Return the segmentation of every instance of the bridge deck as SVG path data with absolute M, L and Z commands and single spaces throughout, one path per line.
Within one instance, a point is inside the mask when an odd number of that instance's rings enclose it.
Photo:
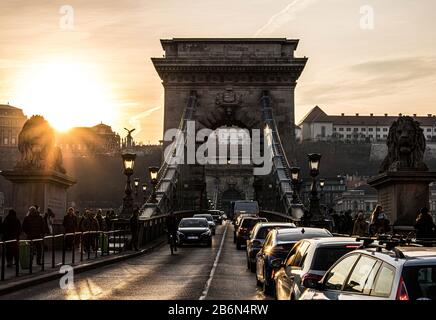
M 97 269 L 76 275 L 74 279 L 75 288 L 62 290 L 59 286 L 58 280 L 26 289 L 1 297 L 3 299 L 136 299 L 198 299 L 202 296 L 206 299 L 265 299 L 263 293 L 256 288 L 254 275 L 246 268 L 245 251 L 237 251 L 233 242 L 233 226 L 229 223 L 218 227 L 217 232 L 213 239 L 213 244 L 211 248 L 201 247 L 181 247 L 175 256 L 170 256 L 169 247 L 165 245 L 152 253 L 117 264 Z M 218 263 L 214 271 L 210 285 L 204 297 L 204 292 L 219 251 Z M 222 237 L 227 227 L 225 238 Z

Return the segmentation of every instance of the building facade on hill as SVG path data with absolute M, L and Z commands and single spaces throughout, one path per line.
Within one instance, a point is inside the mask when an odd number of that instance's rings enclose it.
M 371 114 L 367 116 L 357 114 L 353 115 L 346 115 L 343 113 L 340 115 L 327 115 L 320 107 L 316 106 L 309 112 L 299 124 L 301 131 L 301 141 L 319 141 L 370 142 L 385 141 L 388 136 L 390 126 L 398 117 L 404 115 L 392 116 L 385 114 L 381 116 Z M 426 116 L 419 116 L 413 113 L 412 117 L 420 123 L 427 141 L 436 142 L 436 115 L 429 114 Z
M 102 123 L 92 127 L 75 127 L 66 132 L 58 133 L 57 138 L 57 144 L 61 149 L 64 156 L 86 156 L 98 154 L 115 154 L 119 153 L 121 139 L 119 135 L 113 131 L 111 127 Z
M 9 105 L 0 105 L 0 148 L 17 148 L 18 144 L 18 136 L 23 126 L 27 119 L 23 112 L 23 110 Z

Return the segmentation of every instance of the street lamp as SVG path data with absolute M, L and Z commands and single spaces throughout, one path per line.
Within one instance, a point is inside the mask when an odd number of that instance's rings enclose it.
M 136 197 L 138 194 L 138 186 L 139 188 L 140 179 L 138 178 L 134 178 L 135 195 Z
M 122 214 L 126 216 L 130 216 L 133 212 L 133 201 L 132 194 L 131 181 L 130 179 L 133 174 L 134 167 L 136 156 L 136 154 L 132 153 L 125 153 L 121 155 L 123 156 L 122 157 L 124 169 L 124 174 L 125 174 L 127 178 L 125 190 L 125 196 L 123 200 L 123 203 Z
M 318 194 L 317 189 L 317 183 L 316 178 L 319 174 L 319 170 L 321 157 L 321 154 L 313 153 L 308 155 L 310 173 L 312 180 L 310 200 L 310 218 L 318 222 L 321 218 L 321 214 L 320 210 Z
M 298 203 L 300 202 L 298 198 L 298 190 L 300 183 L 300 168 L 298 167 L 292 167 L 290 168 L 291 176 L 291 181 L 293 189 L 293 193 L 292 200 L 293 203 Z
M 149 167 L 149 170 L 151 182 L 153 186 L 151 201 L 153 203 L 157 203 L 156 194 L 156 190 L 158 171 L 159 173 L 159 167 Z
M 148 184 L 144 183 L 142 185 L 142 191 L 144 200 L 144 204 L 146 201 L 146 195 L 147 185 Z

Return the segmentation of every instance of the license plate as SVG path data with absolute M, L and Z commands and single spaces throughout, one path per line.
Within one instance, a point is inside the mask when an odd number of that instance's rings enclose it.
M 198 239 L 198 236 L 188 236 L 187 239 L 192 240 Z

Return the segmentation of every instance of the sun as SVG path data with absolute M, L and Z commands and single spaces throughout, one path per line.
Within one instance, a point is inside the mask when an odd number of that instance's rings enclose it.
M 39 114 L 44 116 L 56 130 L 64 131 L 76 126 L 91 126 L 103 122 L 110 124 L 114 122 L 116 115 L 114 100 L 108 86 L 102 77 L 97 67 L 93 65 L 72 60 L 61 60 L 38 63 L 28 67 L 17 83 L 16 97 L 13 103 L 22 108 L 27 115 Z

